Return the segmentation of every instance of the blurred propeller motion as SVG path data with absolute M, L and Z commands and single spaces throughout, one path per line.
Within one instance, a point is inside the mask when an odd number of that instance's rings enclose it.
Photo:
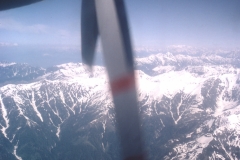
M 119 134 L 122 152 L 122 158 L 125 160 L 141 160 L 145 159 L 144 155 L 142 139 L 140 126 L 140 122 L 137 99 L 137 95 L 135 83 L 133 57 L 126 14 L 125 8 L 123 0 L 82 0 L 82 7 L 81 29 L 82 40 L 82 58 L 85 63 L 91 66 L 93 63 L 94 53 L 98 36 L 99 35 L 102 43 L 105 61 L 107 70 L 116 113 L 117 130 Z

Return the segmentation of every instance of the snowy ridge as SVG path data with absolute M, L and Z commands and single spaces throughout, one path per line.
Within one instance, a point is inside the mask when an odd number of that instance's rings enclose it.
M 17 63 L 1 63 L 0 61 L 0 67 L 4 67 L 14 65 Z
M 81 64 L 74 64 L 73 63 L 56 66 L 60 69 L 50 74 L 39 77 L 37 82 L 26 84 L 20 84 L 16 85 L 12 84 L 6 85 L 0 88 L 0 93 L 5 96 L 12 97 L 15 104 L 18 109 L 19 115 L 24 117 L 28 122 L 28 124 L 35 123 L 38 121 L 35 119 L 31 119 L 32 112 L 26 110 L 33 110 L 36 116 L 44 123 L 43 110 L 45 103 L 51 108 L 51 112 L 58 117 L 61 123 L 56 123 L 50 118 L 49 120 L 56 129 L 57 127 L 56 134 L 59 138 L 60 129 L 60 125 L 70 116 L 70 112 L 74 114 L 78 111 L 79 104 L 88 103 L 94 104 L 99 103 L 106 103 L 111 106 L 111 99 L 109 98 L 107 82 L 104 74 L 105 70 L 101 67 L 94 67 L 95 74 L 85 71 L 88 70 Z M 56 107 L 56 102 L 54 97 L 59 97 L 59 99 L 63 105 L 67 112 L 67 116 L 60 115 L 59 108 Z M 6 123 L 6 127 L 3 127 L 2 131 L 6 137 L 5 131 L 8 127 L 7 111 L 2 102 L 1 104 L 3 116 Z M 60 88 L 64 87 L 63 86 L 72 88 L 68 93 Z M 100 95 L 95 93 L 101 93 L 106 91 L 106 95 Z M 40 103 L 37 102 L 39 98 L 43 101 Z M 78 95 L 79 90 L 84 95 Z M 91 96 L 93 100 L 90 103 L 89 99 Z M 32 109 L 24 107 L 30 105 Z M 44 85 L 45 90 L 40 91 Z M 46 113 L 50 111 L 44 110 L 44 113 Z M 52 102 L 54 102 L 54 106 L 53 107 Z M 93 98 L 95 94 L 96 98 Z M 81 113 L 81 107 L 80 110 Z

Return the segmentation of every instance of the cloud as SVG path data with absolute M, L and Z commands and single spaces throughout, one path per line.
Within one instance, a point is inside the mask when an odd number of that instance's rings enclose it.
M 18 43 L 12 43 L 0 42 L 0 47 L 14 47 L 18 46 Z
M 51 48 L 58 51 L 64 51 L 62 52 L 69 51 L 79 51 L 80 53 L 81 47 L 78 45 L 66 45 L 62 46 L 55 46 Z
M 42 24 L 38 24 L 28 25 L 21 23 L 12 19 L 0 19 L 0 29 L 12 30 L 14 31 L 23 32 L 40 33 L 46 33 L 48 29 L 48 26 Z
M 66 30 L 61 29 L 57 31 L 57 35 L 58 34 L 62 37 L 71 37 L 70 32 Z
M 52 26 L 45 24 L 26 24 L 22 22 L 20 22 L 10 18 L 0 18 L 0 31 L 2 30 L 12 32 L 16 32 L 21 33 L 21 37 L 17 37 L 16 36 L 14 40 L 11 41 L 15 41 L 16 38 L 21 39 L 22 37 L 24 40 L 25 34 L 27 38 L 28 37 L 31 36 L 31 39 L 25 39 L 26 41 L 30 41 L 26 43 L 41 43 L 43 42 L 47 44 L 70 44 L 74 44 L 76 45 L 80 43 L 80 29 L 76 31 L 68 28 L 62 28 L 58 26 Z M 22 43 L 22 41 L 17 41 L 19 43 Z M 0 37 L 3 38 L 5 37 Z
M 49 28 L 45 25 L 39 24 L 34 24 L 36 25 L 29 26 L 28 25 L 27 30 L 34 33 L 46 33 L 47 32 L 47 28 Z
M 138 46 L 140 47 L 135 47 L 133 50 L 138 53 L 139 52 L 153 53 L 157 53 L 162 51 L 162 49 L 160 48 L 145 46 Z
M 177 44 L 179 45 L 173 45 L 167 46 L 167 50 L 170 52 L 179 53 L 189 53 L 196 54 L 200 52 L 203 52 L 204 50 L 204 48 L 199 47 L 199 48 L 187 45 Z
M 57 38 L 57 41 L 58 43 L 63 45 L 64 46 L 66 45 L 71 46 L 77 46 L 75 45 L 79 46 L 81 42 L 80 34 L 79 31 L 76 31 L 64 29 L 55 29 L 55 31 L 52 27 L 51 32 L 51 34 L 55 37 L 53 38 Z M 70 49 L 67 46 L 66 50 Z M 64 48 L 66 47 L 62 47 Z
M 192 46 L 185 45 L 181 44 L 176 44 L 178 45 L 171 45 L 168 47 L 177 48 L 192 48 Z
M 41 55 L 44 57 L 51 57 L 51 55 L 47 53 Z

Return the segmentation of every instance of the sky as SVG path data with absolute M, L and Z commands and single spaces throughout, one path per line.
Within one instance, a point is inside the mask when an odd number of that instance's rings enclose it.
M 127 6 L 129 13 L 130 23 L 132 27 L 134 42 L 138 45 L 156 46 L 181 45 L 187 45 L 197 47 L 238 47 L 240 43 L 240 1 L 214 0 L 165 0 L 145 0 L 138 3 L 135 1 L 130 0 L 125 2 L 127 2 Z
M 164 47 L 175 45 L 211 48 L 228 48 L 232 49 L 239 48 L 240 44 L 240 0 L 234 0 L 229 1 L 225 0 L 137 0 L 125 0 L 125 4 L 127 11 L 132 43 L 134 49 L 143 47 L 157 49 Z M 19 56 L 17 61 L 31 61 L 34 59 L 40 59 L 45 57 L 45 63 L 51 63 L 53 59 L 54 55 L 61 55 L 63 60 L 67 58 L 66 54 L 71 55 L 75 61 L 81 60 L 80 51 L 81 37 L 80 26 L 81 0 L 45 0 L 45 1 L 27 6 L 0 12 L 0 60 L 13 61 L 16 54 L 21 54 L 24 56 Z

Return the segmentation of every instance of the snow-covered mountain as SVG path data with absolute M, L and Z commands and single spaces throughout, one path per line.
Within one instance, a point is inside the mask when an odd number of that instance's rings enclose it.
M 81 63 L 69 63 L 56 66 L 47 69 L 32 67 L 25 64 L 1 63 L 0 68 L 1 77 L 0 90 L 0 159 L 98 159 L 121 159 L 118 139 L 115 129 L 115 115 L 111 97 L 109 91 L 107 75 L 104 67 L 96 66 L 91 71 Z M 146 153 L 149 159 L 213 159 L 240 159 L 240 77 L 239 58 L 216 54 L 211 55 L 173 54 L 169 52 L 164 54 L 156 54 L 143 58 L 136 59 L 136 72 L 140 112 L 145 140 Z

